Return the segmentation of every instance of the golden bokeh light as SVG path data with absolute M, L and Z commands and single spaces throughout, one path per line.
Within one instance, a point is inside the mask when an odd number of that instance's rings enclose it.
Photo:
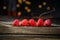
M 26 1 L 25 0 L 25 4 L 30 5 L 31 3 L 32 2 Z
M 29 9 L 27 8 L 29 7 L 25 6 L 25 10 Z
M 3 9 L 6 10 L 8 8 L 5 6 L 3 6 Z
M 19 13 L 16 15 L 20 16 L 21 14 L 21 12 L 17 12 Z
M 42 8 L 42 5 L 38 5 L 39 8 Z
M 22 0 L 18 0 L 19 3 L 22 4 Z
M 44 7 L 47 3 L 45 2 L 43 2 Z
M 30 11 L 31 13 L 31 9 L 27 9 L 28 14 Z
M 47 9 L 48 10 L 52 9 L 48 6 Z
M 15 5 L 17 6 L 18 9 L 20 6 L 20 4 Z
M 23 0 L 24 3 L 26 0 Z

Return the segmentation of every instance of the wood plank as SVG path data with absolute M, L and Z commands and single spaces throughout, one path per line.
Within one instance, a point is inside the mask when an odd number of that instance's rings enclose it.
M 60 27 L 22 27 L 24 26 L 20 27 L 15 27 L 11 26 L 11 27 L 6 26 L 2 26 L 0 25 L 1 26 L 0 29 L 0 33 L 15 33 L 28 34 L 60 34 Z

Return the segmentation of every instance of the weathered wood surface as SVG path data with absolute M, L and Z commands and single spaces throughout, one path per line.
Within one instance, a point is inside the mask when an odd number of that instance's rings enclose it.
M 5 25 L 0 25 L 0 33 L 16 33 L 29 34 L 60 34 L 60 27 L 30 27 L 28 26 L 29 27 L 24 26 L 26 27 L 21 26 L 23 27 L 15 27 L 10 25 L 4 26 Z M 9 27 L 8 28 L 8 26 L 9 26 Z
M 25 38 L 21 37 L 23 38 L 19 37 L 1 37 L 0 40 L 60 40 L 59 38 Z
M 60 40 L 60 39 L 52 38 L 26 38 L 14 37 L 3 37 L 5 38 L 1 38 L 1 40 Z

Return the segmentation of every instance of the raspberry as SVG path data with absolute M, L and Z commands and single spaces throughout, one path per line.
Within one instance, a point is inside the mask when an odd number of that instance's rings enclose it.
M 17 19 L 15 19 L 12 24 L 14 26 L 18 26 L 19 24 L 19 20 Z
M 30 19 L 29 21 L 29 25 L 32 26 L 36 26 L 36 21 L 34 19 Z
M 46 21 L 45 19 L 44 26 L 51 26 L 51 21 L 52 20 L 48 19 Z
M 40 26 L 44 26 L 44 22 L 42 18 L 39 18 L 37 22 L 37 26 L 40 27 Z
M 28 26 L 28 20 L 27 19 L 23 19 L 21 23 L 22 26 Z

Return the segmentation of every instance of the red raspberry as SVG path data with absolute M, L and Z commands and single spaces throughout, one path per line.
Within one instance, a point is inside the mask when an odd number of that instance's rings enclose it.
M 44 26 L 44 22 L 42 18 L 39 18 L 37 22 L 37 26 L 40 27 L 40 26 Z
M 27 19 L 23 19 L 21 23 L 22 26 L 28 26 L 28 20 Z
M 48 19 L 46 21 L 45 19 L 44 26 L 51 26 L 51 21 L 52 20 Z
M 17 19 L 15 19 L 12 24 L 14 26 L 18 26 L 19 24 L 19 20 Z
M 36 21 L 34 19 L 30 19 L 29 21 L 29 25 L 32 26 L 36 26 Z

